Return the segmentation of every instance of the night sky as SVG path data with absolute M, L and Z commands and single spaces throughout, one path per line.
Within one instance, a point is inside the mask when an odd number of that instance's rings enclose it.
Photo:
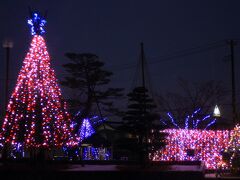
M 234 0 L 229 1 L 213 0 L 209 1 L 177 0 L 151 0 L 147 1 L 139 0 L 126 1 L 128 0 L 115 1 L 95 0 L 91 1 L 69 0 L 62 1 L 52 0 L 9 0 L 7 1 L 0 1 L 0 41 L 2 42 L 6 39 L 10 39 L 14 42 L 14 46 L 11 52 L 10 73 L 11 83 L 11 92 L 15 85 L 17 76 L 28 49 L 31 38 L 29 26 L 27 24 L 27 20 L 29 16 L 28 9 L 29 6 L 42 12 L 48 11 L 45 37 L 47 42 L 49 52 L 52 59 L 52 66 L 56 71 L 56 75 L 60 80 L 65 75 L 61 65 L 67 62 L 67 58 L 64 57 L 64 53 L 69 52 L 84 53 L 88 52 L 97 54 L 106 64 L 106 68 L 114 73 L 111 86 L 125 88 L 127 93 L 133 86 L 135 81 L 136 64 L 139 60 L 140 48 L 140 41 L 144 42 L 147 64 L 152 88 L 155 93 L 164 93 L 168 91 L 177 92 L 177 80 L 181 78 L 189 81 L 198 83 L 210 80 L 221 80 L 227 89 L 231 89 L 230 78 L 230 62 L 226 60 L 229 55 L 229 48 L 227 45 L 206 51 L 202 49 L 207 47 L 207 45 L 216 42 L 220 44 L 229 39 L 235 39 L 240 41 L 240 1 Z M 2 64 L 0 68 L 0 93 L 1 111 L 3 103 L 5 76 L 5 52 L 3 48 L 0 48 L 0 57 Z M 239 78 L 240 42 L 236 48 L 236 80 L 237 90 L 239 90 Z M 200 47 L 201 53 L 193 53 L 187 56 L 178 56 L 178 52 L 187 52 L 196 47 Z M 62 94 L 67 95 L 64 89 Z

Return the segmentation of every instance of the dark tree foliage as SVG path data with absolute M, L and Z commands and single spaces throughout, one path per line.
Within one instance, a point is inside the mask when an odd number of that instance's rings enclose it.
M 97 55 L 89 53 L 75 54 L 77 53 L 66 53 L 65 55 L 71 62 L 63 65 L 68 74 L 65 78 L 61 83 L 62 85 L 71 89 L 74 91 L 74 96 L 68 99 L 71 112 L 74 113 L 80 111 L 78 119 L 82 119 L 86 117 L 94 115 L 99 114 L 99 109 L 101 109 L 101 113 L 105 113 L 105 116 L 107 112 L 116 115 L 122 114 L 119 110 L 113 106 L 113 100 L 122 97 L 123 88 L 108 88 L 107 86 L 110 81 L 110 77 L 114 74 L 111 72 L 103 69 L 104 63 L 100 61 L 99 57 Z M 80 123 L 77 122 L 76 130 L 79 128 Z
M 163 128 L 157 123 L 159 119 L 159 115 L 155 112 L 156 106 L 153 100 L 149 97 L 147 88 L 141 87 L 136 87 L 132 92 L 128 94 L 129 102 L 128 109 L 123 119 L 124 129 L 131 134 L 133 139 L 135 138 L 138 141 L 131 141 L 136 142 L 135 146 L 138 147 L 134 150 L 138 150 L 139 155 L 140 161 L 142 160 L 144 161 L 148 159 L 148 155 L 153 151 L 158 150 L 164 145 L 164 135 L 158 131 Z
M 138 136 L 146 132 L 147 129 L 151 128 L 152 124 L 155 119 L 157 119 L 158 115 L 152 111 L 156 108 L 156 106 L 153 101 L 149 96 L 148 94 L 148 90 L 142 87 L 138 87 L 132 90 L 132 92 L 128 94 L 129 99 L 129 103 L 127 112 L 125 114 L 125 118 L 124 116 L 123 121 L 127 128 L 129 132 L 131 132 L 133 135 Z

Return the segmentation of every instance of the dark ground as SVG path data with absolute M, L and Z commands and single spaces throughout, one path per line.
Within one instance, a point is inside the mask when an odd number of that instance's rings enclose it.
M 144 168 L 135 164 L 134 162 L 114 161 L 84 161 L 84 163 L 77 161 L 73 162 L 59 161 L 51 161 L 39 163 L 26 161 L 8 161 L 4 163 L 0 161 L 0 171 L 1 177 L 11 180 L 11 179 L 24 180 L 37 180 L 48 179 L 69 180 L 82 179 L 86 180 L 90 179 L 119 180 L 125 180 L 132 179 L 136 180 L 149 179 L 177 179 L 182 180 L 219 179 L 240 179 L 240 175 L 234 175 L 227 172 L 224 172 L 221 177 L 216 178 L 216 175 L 214 171 L 207 171 L 202 167 L 200 162 L 159 162 L 153 163 L 148 166 Z
M 189 179 L 193 180 L 204 179 L 204 172 L 201 166 L 197 164 L 185 165 L 187 164 L 175 165 L 170 164 L 160 165 L 153 165 L 144 168 L 133 164 L 132 165 L 120 164 L 96 164 L 88 163 L 83 165 L 76 163 L 65 164 L 61 163 L 54 163 L 40 164 L 17 162 L 9 162 L 4 164 L 6 165 L 1 164 L 0 169 L 1 176 L 3 176 L 9 179 L 15 179 L 22 180 L 35 179 L 39 180 L 44 179 L 56 179 L 60 180 L 65 179 L 69 180 L 80 179 L 101 179 L 122 180 L 133 179 L 137 180 L 146 179 L 182 179 L 186 180 Z

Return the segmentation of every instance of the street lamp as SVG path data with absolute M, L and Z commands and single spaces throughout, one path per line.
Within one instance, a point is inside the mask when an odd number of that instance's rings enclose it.
M 221 118 L 221 114 L 219 109 L 217 105 L 216 104 L 213 112 L 213 117 L 219 118 L 220 116 Z

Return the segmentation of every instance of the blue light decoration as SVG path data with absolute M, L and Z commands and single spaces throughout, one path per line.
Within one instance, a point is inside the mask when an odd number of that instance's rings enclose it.
M 106 117 L 102 117 L 102 118 L 96 115 L 94 116 L 92 116 L 88 117 L 88 118 L 92 125 L 93 123 L 94 126 L 97 125 L 101 124 L 107 120 L 107 118 Z M 74 121 L 78 121 L 79 117 L 81 117 L 81 111 L 79 111 L 75 114 L 74 119 Z M 71 126 L 75 127 L 74 126 L 78 124 L 75 122 L 71 124 L 73 125 Z
M 95 131 L 90 123 L 89 119 L 88 118 L 84 118 L 86 119 L 83 119 L 83 121 L 79 130 L 79 134 L 81 141 L 85 139 L 95 133 Z
M 191 117 L 187 116 L 185 119 L 185 129 L 188 129 L 189 125 L 189 118 Z
M 111 158 L 111 150 L 107 148 L 101 149 L 102 148 L 88 147 L 83 147 L 82 152 L 83 161 L 84 160 L 110 160 Z
M 201 120 L 204 121 L 212 116 L 208 115 L 206 116 Z
M 95 133 L 95 131 L 93 127 L 97 126 L 107 121 L 107 117 L 104 117 L 102 118 L 96 115 L 94 116 L 93 116 L 83 119 L 80 127 L 78 131 L 78 134 L 81 140 L 85 139 Z M 77 122 L 79 121 L 79 117 L 81 117 L 81 111 L 79 111 L 75 114 L 74 119 L 73 123 L 72 121 L 71 128 L 73 128 L 73 130 L 78 123 Z
M 105 117 L 101 118 L 98 116 L 94 116 L 90 118 L 91 122 L 93 122 L 94 125 L 98 125 L 101 124 L 107 120 L 107 118 Z
M 20 158 L 24 158 L 25 154 L 23 145 L 21 144 L 23 143 L 14 143 L 16 144 L 12 144 L 12 147 L 8 150 L 10 150 L 10 158 L 15 159 Z
M 199 122 L 201 120 L 197 119 L 196 121 L 193 119 L 196 114 L 202 109 L 200 108 L 198 108 L 198 109 L 194 111 L 192 115 L 190 116 L 192 119 L 192 126 L 193 128 L 197 128 L 197 126 L 196 126 Z M 185 129 L 189 129 L 187 128 L 185 127 Z M 189 120 L 189 115 L 188 118 Z M 187 126 L 189 126 L 188 124 Z M 186 125 L 186 124 L 185 123 L 185 125 Z
M 82 157 L 83 155 L 83 160 L 89 160 L 90 158 L 88 156 L 89 152 L 88 154 L 88 148 L 86 146 L 84 149 L 83 147 L 83 152 Z
M 110 160 L 111 159 L 110 155 L 111 157 L 111 153 L 109 149 L 107 149 L 105 155 L 105 160 Z
M 83 160 L 99 160 L 99 152 L 98 148 L 90 147 L 84 147 L 83 150 L 83 155 L 82 153 Z
M 170 112 L 167 113 L 168 116 L 171 120 L 172 124 L 176 127 L 180 129 L 180 128 L 175 121 Z
M 194 125 L 193 124 L 194 129 L 197 129 L 198 125 L 201 120 L 197 119 Z
M 99 152 L 98 148 L 91 147 L 93 148 L 91 148 L 92 154 L 93 161 L 94 160 L 99 160 Z
M 195 117 L 201 110 L 201 108 L 198 108 L 198 109 L 194 111 L 191 115 L 186 115 L 185 121 L 184 128 L 179 126 L 176 122 L 174 118 L 173 119 L 173 115 L 169 112 L 168 111 L 167 115 L 169 118 L 171 122 L 171 123 L 175 128 L 180 129 L 190 129 L 190 123 L 192 123 L 192 129 L 198 129 L 198 127 L 199 123 L 200 123 L 209 119 L 210 117 L 211 119 L 211 115 L 207 115 L 202 118 L 203 119 L 195 118 Z M 213 119 L 208 123 L 204 129 L 205 129 L 205 130 L 211 126 L 216 123 L 216 119 L 215 118 Z M 165 121 L 162 119 L 160 119 L 160 121 L 163 125 L 167 125 L 166 121 Z
M 160 119 L 160 121 L 163 125 L 167 126 L 167 123 L 162 119 Z
M 214 119 L 205 127 L 204 131 L 205 130 L 209 127 L 215 123 L 216 123 L 216 119 Z
M 31 34 L 34 35 L 41 35 L 45 33 L 45 30 L 43 28 L 47 21 L 38 13 L 37 12 L 33 12 L 31 16 L 32 16 L 31 19 L 30 19 L 27 21 L 31 28 Z

